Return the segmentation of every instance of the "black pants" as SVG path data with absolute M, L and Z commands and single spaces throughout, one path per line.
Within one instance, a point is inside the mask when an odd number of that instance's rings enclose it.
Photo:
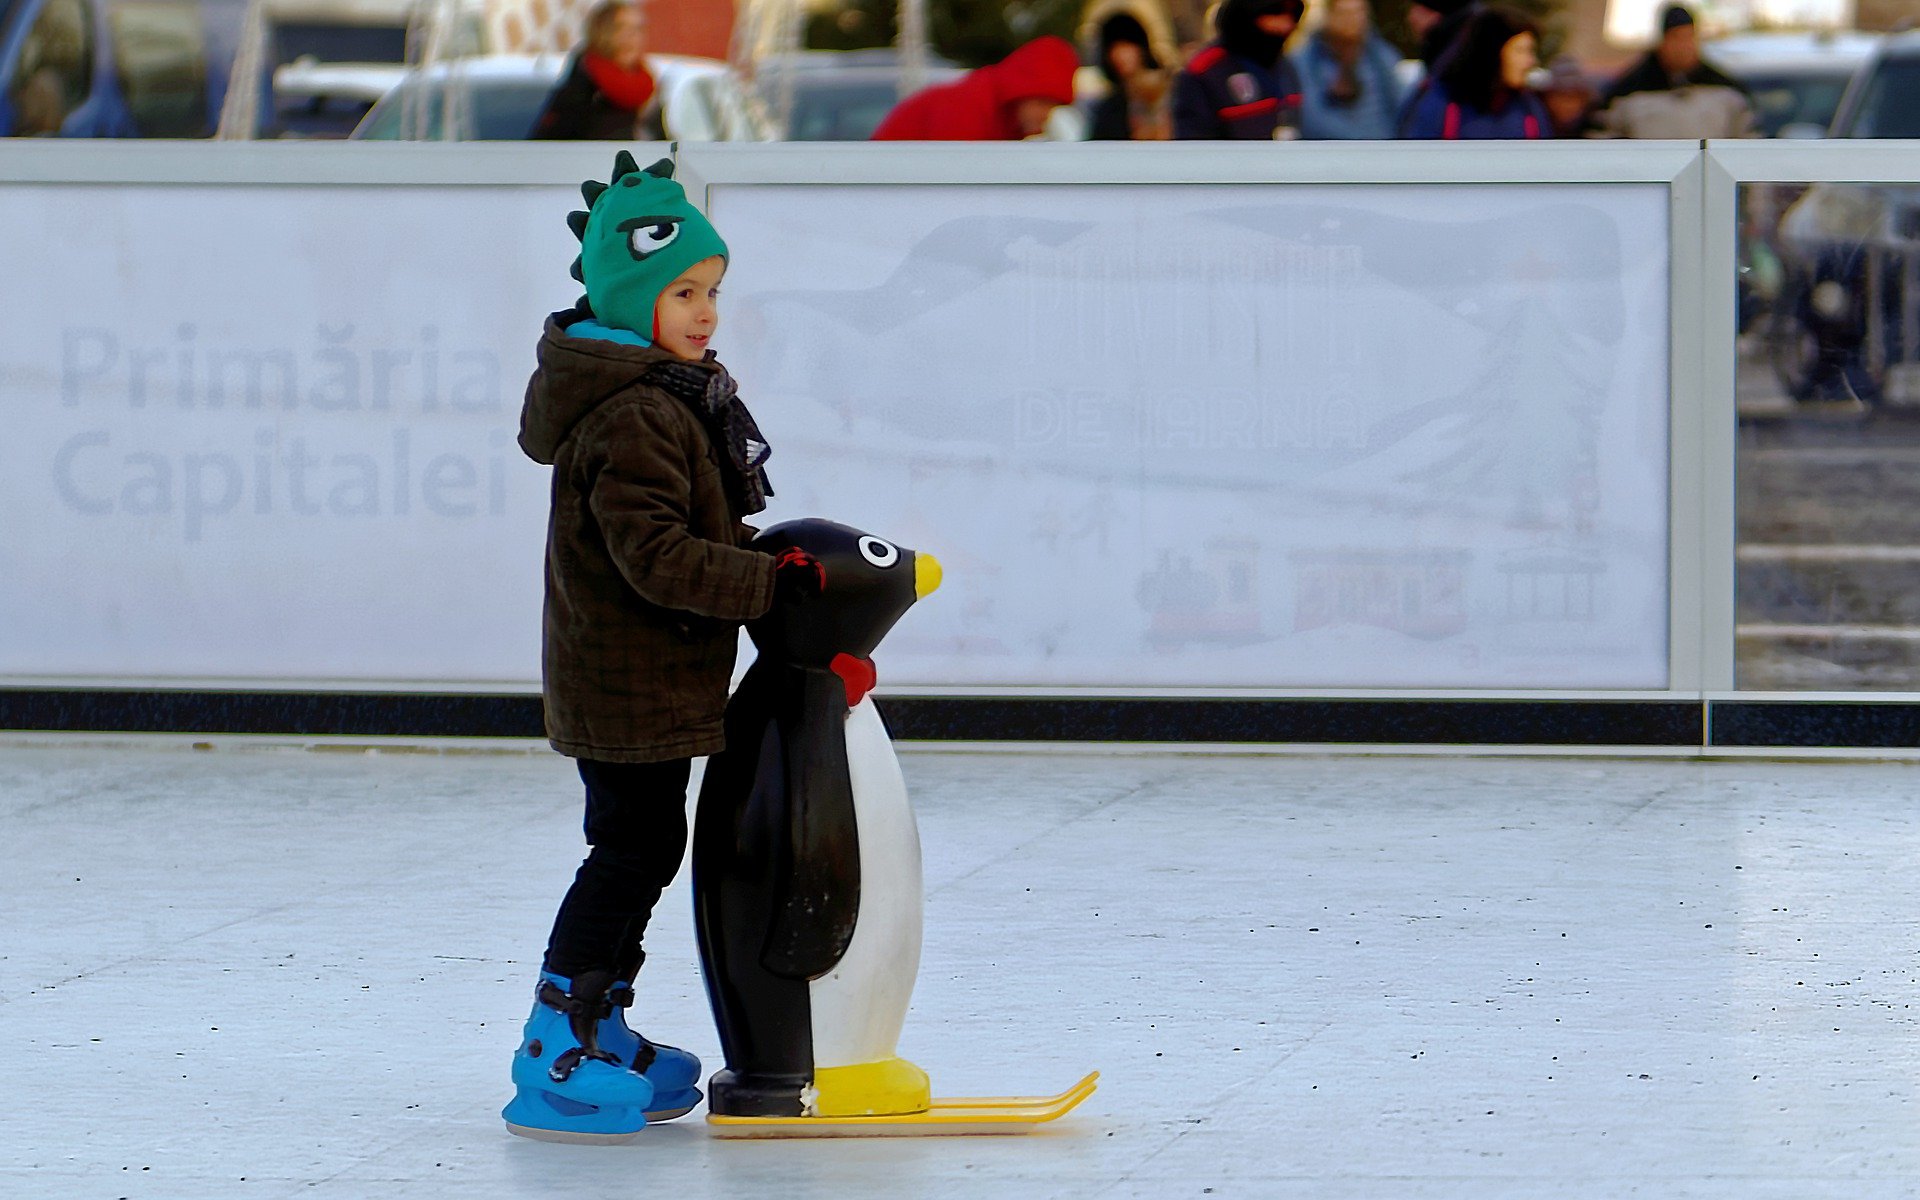
M 585 837 L 591 847 L 556 915 L 545 958 L 545 969 L 570 979 L 581 972 L 605 968 L 624 980 L 634 979 L 645 956 L 640 945 L 654 906 L 676 874 L 687 844 L 686 798 L 691 759 L 642 764 L 609 763 L 583 759 L 576 764 L 586 788 Z

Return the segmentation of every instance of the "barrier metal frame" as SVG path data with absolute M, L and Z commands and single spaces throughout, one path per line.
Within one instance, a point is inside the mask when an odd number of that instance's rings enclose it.
M 1702 418 L 1705 350 L 1700 324 L 1707 265 L 1702 257 L 1701 143 L 1597 141 L 1565 143 L 1294 143 L 1058 144 L 909 143 L 905 144 L 690 144 L 680 147 L 679 176 L 697 202 L 710 209 L 716 189 L 761 185 L 1316 185 L 1631 184 L 1667 187 L 1669 220 L 1669 563 L 1668 682 L 1664 690 L 1349 689 L 966 687 L 913 689 L 915 696 L 1036 696 L 1126 698 L 1313 698 L 1643 700 L 1700 699 L 1709 676 L 1702 609 L 1731 602 L 1730 588 L 1718 596 L 1706 587 L 1701 516 L 1706 504 L 1699 461 L 1708 444 Z M 1723 653 L 1730 681 L 1731 643 Z

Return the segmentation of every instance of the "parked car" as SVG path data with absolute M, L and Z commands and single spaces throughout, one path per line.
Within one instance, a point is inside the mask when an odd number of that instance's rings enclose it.
M 397 140 L 410 136 L 405 128 L 408 112 L 414 112 L 429 140 L 513 140 L 526 138 L 568 65 L 567 55 L 487 55 L 438 63 L 424 72 L 407 72 L 373 106 L 350 136 L 357 140 Z M 657 82 L 667 138 L 690 141 L 767 140 L 772 134 L 756 119 L 725 64 L 711 59 L 669 55 L 647 55 L 647 63 Z M 465 100 L 465 117 L 457 104 L 452 128 L 448 128 L 446 101 L 450 91 Z
M 379 100 L 405 79 L 409 69 L 402 63 L 360 62 L 327 62 L 304 57 L 275 68 L 273 76 L 274 129 L 276 136 L 303 138 L 343 138 L 349 136 Z
M 1849 138 L 1920 138 L 1920 31 L 1888 35 L 1865 65 L 1857 72 L 1832 122 L 1831 136 Z
M 896 51 L 884 50 L 806 51 L 766 56 L 754 65 L 753 98 L 766 110 L 768 123 L 780 126 L 779 113 L 791 102 L 783 130 L 786 140 L 827 141 L 865 141 L 901 98 L 902 65 Z M 930 56 L 919 86 L 950 82 L 966 72 L 947 60 Z
M 418 0 L 265 0 L 264 56 L 271 79 L 272 112 L 264 122 L 262 137 L 345 138 L 377 100 L 404 74 L 410 23 L 418 10 Z M 447 54 L 474 55 L 484 50 L 484 30 L 478 6 L 458 6 L 447 44 Z
M 1920 327 L 1920 290 L 1910 285 L 1920 261 L 1920 186 L 1821 183 L 1811 186 L 1783 213 L 1775 240 L 1786 275 L 1778 310 L 1786 338 L 1776 340 L 1775 362 L 1784 385 L 1798 399 L 1845 398 L 1870 402 L 1882 399 L 1897 380 L 1909 394 L 1920 377 L 1920 349 L 1910 331 Z M 1920 138 L 1920 32 L 1888 35 L 1854 77 L 1829 127 L 1835 138 Z
M 0 135 L 88 137 L 204 137 L 214 131 L 226 94 L 246 5 L 244 0 L 14 0 L 0 14 Z
M 248 0 L 0 0 L 0 135 L 199 138 L 212 135 L 219 126 L 236 62 L 250 60 L 261 66 L 260 104 L 241 116 L 242 130 L 256 136 L 345 136 L 404 68 L 408 30 L 416 0 L 262 0 L 258 46 L 244 48 Z M 460 12 L 460 23 L 448 43 L 450 53 L 478 53 L 484 36 L 478 5 Z
M 1852 78 L 1881 42 L 1880 35 L 1853 32 L 1820 31 L 1816 32 L 1773 32 L 1736 34 L 1705 43 L 1700 50 L 1705 60 L 1746 87 L 1752 99 L 1758 129 L 1764 137 L 1823 137 Z

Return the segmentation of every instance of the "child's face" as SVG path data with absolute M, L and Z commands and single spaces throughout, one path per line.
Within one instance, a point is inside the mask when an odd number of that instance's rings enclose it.
M 680 358 L 691 361 L 701 361 L 718 326 L 717 296 L 727 261 L 722 257 L 714 256 L 695 263 L 663 290 L 656 301 L 655 312 L 656 344 Z

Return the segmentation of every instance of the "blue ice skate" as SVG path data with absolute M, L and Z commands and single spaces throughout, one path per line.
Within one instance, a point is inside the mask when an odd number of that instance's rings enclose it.
M 612 1012 L 601 1021 L 597 1033 L 599 1045 L 633 1070 L 642 1073 L 654 1088 L 654 1098 L 644 1114 L 650 1122 L 670 1120 L 687 1114 L 703 1097 L 697 1086 L 703 1067 L 696 1055 L 682 1049 L 650 1041 L 627 1026 L 622 1011 L 633 1004 L 635 996 L 633 983 L 622 980 L 614 983 L 609 994 Z
M 543 972 L 511 1071 L 517 1093 L 501 1113 L 510 1131 L 529 1138 L 561 1142 L 614 1143 L 632 1140 L 644 1129 L 654 1097 L 653 1085 L 598 1043 L 598 1030 L 614 1009 L 607 993 L 613 982 L 611 971 L 584 972 L 573 980 Z

